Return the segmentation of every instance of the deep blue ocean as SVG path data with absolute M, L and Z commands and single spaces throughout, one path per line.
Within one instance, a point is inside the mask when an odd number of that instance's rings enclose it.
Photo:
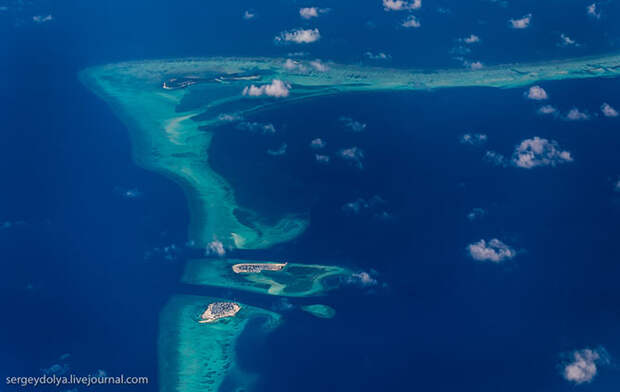
M 370 272 L 379 284 L 365 290 L 350 286 L 320 301 L 337 309 L 334 320 L 315 319 L 297 309 L 283 311 L 284 324 L 258 344 L 249 333 L 240 340 L 238 355 L 243 369 L 260 374 L 259 391 L 386 391 L 557 392 L 575 389 L 562 378 L 562 360 L 575 349 L 604 347 L 610 358 L 592 382 L 577 386 L 582 391 L 606 392 L 619 389 L 620 375 L 615 358 L 620 358 L 620 247 L 620 193 L 613 191 L 620 174 L 620 120 L 595 115 L 604 101 L 620 108 L 620 78 L 540 83 L 561 113 L 576 107 L 591 114 L 590 120 L 572 122 L 536 113 L 540 105 L 524 98 L 524 89 L 475 88 L 417 92 L 351 94 L 313 99 L 258 113 L 247 120 L 274 124 L 278 132 L 272 136 L 250 134 L 229 126 L 218 129 L 210 152 L 210 164 L 232 184 L 240 204 L 270 216 L 310 210 L 311 226 L 300 239 L 260 252 L 238 252 L 242 256 L 288 259 L 306 263 L 338 264 Z M 602 2 L 603 17 L 594 22 L 584 14 L 588 1 L 426 1 L 417 13 L 423 26 L 415 32 L 396 28 L 401 17 L 383 10 L 380 1 L 305 3 L 281 0 L 267 4 L 233 1 L 227 3 L 112 0 L 95 4 L 76 1 L 5 1 L 0 16 L 1 133 L 0 252 L 0 391 L 17 390 L 3 385 L 6 375 L 36 375 L 53 364 L 68 365 L 75 374 L 97 373 L 149 376 L 155 382 L 135 390 L 157 390 L 157 313 L 173 294 L 188 293 L 228 296 L 271 309 L 315 303 L 316 299 L 283 300 L 221 290 L 188 288 L 178 282 L 186 259 L 203 253 L 186 249 L 188 210 L 183 192 L 175 183 L 135 166 L 126 129 L 109 108 L 79 83 L 76 72 L 88 66 L 131 59 L 218 55 L 280 55 L 303 49 L 319 59 L 400 67 L 441 68 L 462 66 L 455 56 L 456 39 L 476 32 L 483 40 L 467 57 L 488 65 L 562 58 L 618 51 L 620 5 L 616 2 Z M 492 165 L 483 158 L 489 149 L 510 157 L 516 144 L 535 136 L 555 140 L 575 158 L 570 164 L 526 170 Z M 502 264 L 477 262 L 468 257 L 465 246 L 482 238 L 498 238 L 512 245 L 519 255 Z M 317 166 L 308 143 L 318 136 L 327 142 L 325 153 L 335 157 L 340 149 L 358 145 L 365 153 L 362 171 L 334 158 L 330 165 Z M 273 36 L 287 28 L 316 25 L 325 38 L 307 47 L 274 46 Z M 295 12 L 308 4 L 332 9 L 314 22 L 302 21 Z M 517 34 L 506 27 L 507 19 L 533 13 L 532 27 Z M 465 132 L 489 135 L 483 148 L 458 142 Z M 342 209 L 348 202 L 382 200 L 354 215 Z M 365 51 L 390 53 L 392 59 L 385 64 L 362 60 Z M 339 118 L 345 115 L 367 125 L 363 132 L 350 132 Z M 582 44 L 572 49 L 556 45 L 562 31 Z M 273 157 L 265 151 L 287 143 L 286 155 Z M 53 15 L 53 21 L 33 24 L 32 15 Z M 487 211 L 479 220 L 466 218 L 475 207 Z M 245 9 L 257 13 L 255 20 L 242 20 Z

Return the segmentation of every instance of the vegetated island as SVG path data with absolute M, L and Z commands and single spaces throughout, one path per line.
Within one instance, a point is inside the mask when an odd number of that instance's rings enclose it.
M 198 321 L 200 323 L 210 323 L 214 322 L 223 318 L 234 317 L 238 313 L 241 308 L 240 305 L 234 302 L 216 302 L 209 304 L 205 311 L 201 315 Z
M 158 345 L 158 382 L 160 392 L 218 392 L 225 378 L 227 384 L 233 386 L 232 390 L 249 390 L 258 376 L 243 371 L 237 366 L 235 348 L 237 340 L 251 320 L 257 320 L 252 325 L 252 339 L 259 339 L 279 325 L 280 314 L 244 304 L 236 304 L 242 311 L 235 313 L 234 317 L 222 316 L 226 318 L 220 322 L 196 322 L 197 315 L 204 315 L 205 304 L 210 304 L 212 315 L 218 319 L 217 314 L 231 314 L 235 308 L 232 303 L 215 298 L 185 295 L 176 295 L 168 301 L 160 314 Z M 213 304 L 228 304 L 222 307 Z
M 183 283 L 194 285 L 223 287 L 279 296 L 303 297 L 323 295 L 329 291 L 337 288 L 353 274 L 349 269 L 337 266 L 311 265 L 292 263 L 275 263 L 260 261 L 252 261 L 233 259 L 194 259 L 188 261 L 182 278 Z
M 617 77 L 620 73 L 620 54 L 610 54 L 528 64 L 515 64 L 487 67 L 481 69 L 423 70 L 390 69 L 357 65 L 330 64 L 325 72 L 316 71 L 305 61 L 299 61 L 300 67 L 284 67 L 285 58 L 234 58 L 220 57 L 133 61 L 93 67 L 80 72 L 80 80 L 107 103 L 129 128 L 134 159 L 139 166 L 166 175 L 182 186 L 190 205 L 189 239 L 201 248 L 217 237 L 228 247 L 257 249 L 288 241 L 300 235 L 309 224 L 307 213 L 283 215 L 272 224 L 266 224 L 258 213 L 242 209 L 235 201 L 234 192 L 226 180 L 212 170 L 207 160 L 214 129 L 226 121 L 289 102 L 307 98 L 348 92 L 406 90 L 423 90 L 460 87 L 481 87 L 516 88 L 547 80 Z M 281 81 L 287 90 L 276 97 L 257 94 L 243 94 L 254 84 L 256 91 L 276 80 Z M 243 211 L 244 218 L 240 219 L 239 211 Z
M 336 312 L 333 308 L 327 305 L 319 304 L 303 306 L 302 305 L 301 309 L 306 312 L 316 317 L 321 318 L 330 319 L 335 316 Z

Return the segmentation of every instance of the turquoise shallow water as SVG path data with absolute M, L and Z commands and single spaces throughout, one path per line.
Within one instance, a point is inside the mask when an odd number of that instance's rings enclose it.
M 457 69 L 427 72 L 332 64 L 326 71 L 305 71 L 312 64 L 299 63 L 303 70 L 285 68 L 285 59 L 271 58 L 204 58 L 142 61 L 113 64 L 82 70 L 79 78 L 87 87 L 110 105 L 130 130 L 134 159 L 138 165 L 167 176 L 183 187 L 189 202 L 191 221 L 189 239 L 198 247 L 204 247 L 212 241 L 218 241 L 228 247 L 247 249 L 265 248 L 291 240 L 303 233 L 309 222 L 302 214 L 285 215 L 269 224 L 253 211 L 241 212 L 235 200 L 234 191 L 226 180 L 213 171 L 209 164 L 209 149 L 215 128 L 245 115 L 282 104 L 327 95 L 368 91 L 402 91 L 484 86 L 489 87 L 514 88 L 546 80 L 583 79 L 598 77 L 615 77 L 620 71 L 620 56 L 610 55 L 579 58 L 550 62 L 497 66 L 480 70 L 465 70 Z M 194 78 L 195 84 L 185 88 L 166 89 L 165 83 L 189 77 Z M 363 150 L 355 147 L 341 150 L 361 155 L 348 158 L 362 169 Z M 266 86 L 276 91 L 257 100 L 247 91 L 263 91 Z M 252 128 L 258 124 L 239 122 Z M 268 124 L 270 132 L 275 132 L 273 125 Z M 248 82 L 257 82 L 258 87 Z
M 264 389 L 285 389 L 288 381 L 277 377 L 282 372 L 295 373 L 302 391 L 322 387 L 328 379 L 334 389 L 399 388 L 403 379 L 414 377 L 417 383 L 444 391 L 463 386 L 479 389 L 483 378 L 487 389 L 507 388 L 504 380 L 512 378 L 515 391 L 536 384 L 547 390 L 564 390 L 565 384 L 556 370 L 567 348 L 595 341 L 616 342 L 607 328 L 618 321 L 611 313 L 594 321 L 593 316 L 614 308 L 613 302 L 602 300 L 603 292 L 615 292 L 613 278 L 599 275 L 602 270 L 613 276 L 616 266 L 606 255 L 615 254 L 606 239 L 619 209 L 609 181 L 617 167 L 615 122 L 600 118 L 586 123 L 569 123 L 536 115 L 537 105 L 523 99 L 523 90 L 461 89 L 440 92 L 365 94 L 326 98 L 251 117 L 252 121 L 273 121 L 275 126 L 287 124 L 275 144 L 286 141 L 292 154 L 275 160 L 265 154 L 266 144 L 247 143 L 246 135 L 231 128 L 218 132 L 212 144 L 221 152 L 212 154 L 213 166 L 236 185 L 242 203 L 269 195 L 295 211 L 297 203 L 287 199 L 288 180 L 254 181 L 248 171 L 258 163 L 245 164 L 224 152 L 232 150 L 298 182 L 297 192 L 317 195 L 310 214 L 312 225 L 295 243 L 272 250 L 279 257 L 348 261 L 360 267 L 377 269 L 376 279 L 388 287 L 371 287 L 365 296 L 348 289 L 324 300 L 338 312 L 328 325 L 318 324 L 293 311 L 287 314 L 291 324 L 269 339 L 274 358 L 272 367 L 245 359 L 262 370 Z M 516 143 L 534 133 L 556 140 L 575 155 L 573 165 L 531 172 L 493 166 L 484 161 L 484 149 L 468 147 L 458 143 L 464 129 L 477 129 L 489 134 L 488 150 L 511 151 Z M 466 256 L 466 244 L 494 232 L 518 245 L 520 252 L 515 261 L 499 266 L 473 262 Z M 366 151 L 365 171 L 358 173 L 338 160 L 318 178 L 308 142 L 317 136 L 326 137 L 329 155 L 354 142 Z M 556 96 L 570 97 L 576 91 L 594 91 L 579 99 L 580 108 L 597 109 L 588 103 L 599 95 L 612 96 L 616 81 L 601 80 L 544 83 L 544 87 Z M 387 202 L 352 216 L 341 209 L 345 204 L 360 198 L 369 199 L 378 194 Z M 338 119 L 344 113 L 368 124 L 364 134 L 348 134 Z M 466 217 L 475 206 L 485 206 L 487 216 L 473 223 Z M 602 369 L 607 380 L 590 388 L 599 390 L 615 383 L 613 371 Z M 576 207 L 592 199 L 605 200 L 589 210 Z M 384 210 L 393 215 L 391 222 L 375 219 Z M 571 108 L 572 99 L 557 99 L 559 108 Z M 578 289 L 585 280 L 598 286 L 590 290 Z M 293 364 L 283 357 L 303 351 Z M 447 107 L 452 108 L 450 117 L 440 117 Z M 527 372 L 528 378 L 516 378 L 517 372 Z M 308 122 L 313 113 L 322 113 L 321 117 Z M 459 376 L 454 379 L 442 377 L 445 372 Z M 326 376 L 319 380 L 312 376 L 320 372 Z M 483 106 L 486 116 L 482 120 L 479 109 Z M 607 343 L 607 349 L 613 349 L 616 343 Z M 359 377 L 359 368 L 368 372 Z
M 279 323 L 280 317 L 275 313 L 241 304 L 241 310 L 233 317 L 218 320 L 211 323 L 201 324 L 196 321 L 209 303 L 220 301 L 222 299 L 196 296 L 174 296 L 166 305 L 160 315 L 158 346 L 159 376 L 159 388 L 163 391 L 182 391 L 191 390 L 218 391 L 224 382 L 234 386 L 234 390 L 246 390 L 251 387 L 256 375 L 244 374 L 236 363 L 236 341 L 251 320 L 259 317 L 262 324 L 253 324 L 252 328 L 257 336 L 260 331 L 264 333 L 273 330 Z
M 214 134 L 212 128 L 217 118 L 211 120 L 197 110 L 181 113 L 172 110 L 185 94 L 185 90 L 175 90 L 170 94 L 161 92 L 161 87 L 157 87 L 158 80 L 188 72 L 200 75 L 203 69 L 217 69 L 223 72 L 226 67 L 238 67 L 243 71 L 247 66 L 247 60 L 232 60 L 213 59 L 207 60 L 176 61 L 172 63 L 160 62 L 138 63 L 110 66 L 105 68 L 85 71 L 82 75 L 82 80 L 89 86 L 104 89 L 99 95 L 106 100 L 110 100 L 113 106 L 118 105 L 117 111 L 129 116 L 128 124 L 136 124 L 133 133 L 139 147 L 135 150 L 137 162 L 149 169 L 163 172 L 181 178 L 178 182 L 183 185 L 190 202 L 190 216 L 197 211 L 205 211 L 193 216 L 194 221 L 190 228 L 190 237 L 196 233 L 202 233 L 203 242 L 210 238 L 220 243 L 221 253 L 239 248 L 263 248 L 293 239 L 303 232 L 296 229 L 300 224 L 290 223 L 281 224 L 268 215 L 266 219 L 260 217 L 261 211 L 257 210 L 249 214 L 237 215 L 234 210 L 247 207 L 239 206 L 233 193 L 236 191 L 242 194 L 247 191 L 254 192 L 247 184 L 232 189 L 225 178 L 232 178 L 234 184 L 235 176 L 229 174 L 222 177 L 210 166 L 210 162 L 217 162 L 217 151 L 209 149 L 212 138 L 227 132 L 234 136 L 229 141 L 232 146 L 235 142 L 235 136 L 243 133 L 244 129 L 238 127 L 234 130 L 220 130 Z M 499 85 L 508 88 L 514 88 L 533 80 L 548 78 L 552 80 L 572 78 L 581 79 L 590 79 L 599 74 L 610 76 L 614 74 L 615 56 L 605 58 L 569 61 L 548 64 L 502 67 L 487 71 L 481 79 L 476 72 L 456 73 L 457 77 L 451 72 L 433 74 L 426 83 L 435 84 L 442 87 L 450 86 L 451 80 L 456 80 L 455 87 L 471 84 L 487 83 L 491 86 Z M 347 164 L 346 160 L 332 164 L 337 168 L 333 175 L 349 177 L 353 174 L 353 180 L 347 180 L 348 184 L 341 191 L 353 198 L 353 202 L 341 202 L 338 212 L 347 219 L 357 219 L 359 223 L 370 220 L 375 225 L 383 225 L 389 230 L 398 230 L 395 226 L 402 225 L 407 219 L 408 209 L 404 206 L 400 206 L 401 211 L 394 213 L 389 201 L 380 196 L 354 192 L 358 189 L 363 189 L 368 183 L 367 175 L 373 177 L 380 173 L 390 173 L 392 181 L 384 184 L 391 188 L 403 186 L 408 183 L 393 179 L 394 174 L 401 171 L 392 165 L 397 161 L 395 157 L 389 162 L 390 168 L 381 170 L 381 160 L 369 159 L 370 165 L 366 164 L 366 152 L 357 157 L 365 162 L 358 161 L 356 165 Z M 371 291 L 383 298 L 371 301 L 365 313 L 368 319 L 382 319 L 381 313 L 386 317 L 395 319 L 397 326 L 390 324 L 389 330 L 395 330 L 390 336 L 398 340 L 399 330 L 409 324 L 412 316 L 410 298 L 411 293 L 398 283 L 394 284 L 398 292 L 391 292 L 392 288 L 389 282 L 377 280 L 376 275 L 381 273 L 375 269 L 380 268 L 376 261 L 367 265 L 372 270 L 357 275 L 352 273 L 344 279 L 344 283 Z M 399 90 L 412 89 L 417 90 L 421 89 L 420 85 L 408 83 L 409 78 L 425 80 L 427 74 L 394 74 L 393 80 L 389 80 L 372 69 L 366 75 L 363 68 L 358 68 L 356 79 L 365 80 L 366 86 L 357 86 L 352 89 L 384 90 L 392 88 Z M 410 98 L 419 99 L 425 95 L 431 94 L 439 99 L 450 99 L 450 94 L 478 94 L 483 100 L 486 95 L 499 94 L 509 97 L 516 96 L 523 102 L 523 89 L 515 93 L 507 91 L 478 89 L 473 91 L 464 88 L 454 93 L 433 92 L 429 93 L 408 93 Z M 160 367 L 161 378 L 176 373 L 182 374 L 189 371 L 200 354 L 196 352 L 181 352 L 178 367 Z M 311 101 L 301 100 L 292 95 L 293 104 L 288 104 L 300 111 L 313 110 L 338 97 L 320 99 L 317 90 L 309 90 L 314 97 Z M 345 129 L 340 131 L 344 136 L 340 142 L 347 141 L 362 144 L 371 151 L 386 149 L 377 156 L 388 154 L 389 147 L 384 144 L 371 147 L 372 137 L 355 135 Z M 449 171 L 451 167 L 440 162 L 434 169 L 438 175 L 431 178 L 415 176 L 414 172 L 407 173 L 405 177 L 419 181 L 442 181 L 456 174 Z M 268 102 L 260 101 L 256 103 L 262 109 L 254 114 L 246 111 L 241 112 L 245 116 L 278 118 L 276 105 L 267 106 Z M 395 244 L 405 244 L 404 248 L 400 247 L 396 257 L 416 258 L 415 254 L 408 253 L 409 249 L 404 241 L 395 241 L 397 236 L 388 236 L 384 241 L 391 246 Z M 333 72 L 336 77 L 333 81 L 344 92 L 351 92 L 351 86 L 341 83 L 339 74 L 346 78 L 352 71 L 344 67 Z M 308 143 L 309 137 L 289 133 L 279 137 L 289 144 Z M 229 365 L 223 362 L 219 366 L 213 361 L 214 371 L 220 381 L 230 376 Z M 460 182 L 453 180 L 449 184 L 456 189 L 462 187 L 461 192 L 465 192 L 469 182 L 478 180 L 474 177 L 462 177 Z M 302 73 L 300 79 L 312 84 L 329 82 L 329 76 L 318 75 L 314 78 Z M 452 311 L 452 317 L 463 318 L 470 312 L 477 312 L 477 305 L 470 305 L 457 312 Z M 464 245 L 450 247 L 447 252 L 442 246 L 439 251 L 446 266 L 453 265 L 444 257 L 459 249 L 464 249 Z M 478 163 L 486 166 L 486 170 L 514 170 L 516 169 L 494 166 L 484 160 L 478 150 Z M 375 253 L 384 249 L 384 245 L 374 237 L 368 251 Z M 336 107 L 341 111 L 346 105 L 347 100 L 356 100 L 357 95 L 353 94 L 342 99 Z M 365 234 L 363 231 L 352 237 L 358 250 L 365 248 L 359 244 Z M 435 245 L 426 244 L 410 251 L 422 250 L 426 254 L 436 246 L 441 246 L 440 242 Z M 152 120 L 147 116 L 156 103 L 161 106 Z M 228 160 L 228 164 L 219 161 L 221 172 L 234 168 Z M 458 136 L 453 136 L 452 148 L 469 148 L 458 143 Z M 397 137 L 422 137 L 415 131 L 409 134 L 405 132 Z M 232 338 L 226 343 L 218 343 L 229 348 L 235 345 L 236 338 Z M 431 182 L 431 188 L 435 194 L 444 194 L 437 188 L 438 183 Z M 212 101 L 206 104 L 216 108 L 219 101 L 215 96 L 211 96 Z M 227 148 L 220 151 L 241 151 L 248 147 L 239 146 L 235 148 Z M 300 238 L 313 246 L 311 233 Z M 288 163 L 300 164 L 302 169 L 307 164 L 298 158 Z M 481 331 L 473 329 L 470 339 L 475 340 Z M 269 229 L 262 223 L 268 220 L 277 223 Z M 505 234 L 514 241 L 519 241 L 518 234 Z M 493 333 L 491 329 L 483 335 L 488 339 L 493 339 Z M 428 216 L 436 224 L 439 212 Z M 294 309 L 296 305 L 285 303 L 284 310 Z M 334 147 L 330 146 L 330 153 L 342 153 L 346 148 L 334 151 Z M 460 226 L 465 222 L 466 213 L 461 213 Z M 287 211 L 290 216 L 308 211 Z M 398 235 L 411 235 L 411 227 Z M 391 268 L 402 269 L 402 265 L 391 263 Z M 415 275 L 415 272 L 404 269 L 404 275 Z M 264 60 L 257 63 L 252 59 L 249 67 L 255 67 Z M 304 221 L 312 222 L 312 204 L 310 214 Z M 210 160 L 204 151 L 216 153 Z M 385 260 L 385 255 L 379 254 L 374 260 Z M 452 309 L 458 302 L 442 305 Z M 300 182 L 300 187 L 309 187 L 311 183 Z M 412 144 L 408 141 L 393 152 Z M 225 96 L 231 92 L 227 88 L 221 91 Z M 414 343 L 403 337 L 406 346 Z M 375 189 L 385 191 L 381 186 L 375 183 Z M 342 120 L 338 120 L 339 128 L 345 127 Z M 462 250 L 457 258 L 464 259 L 464 251 Z M 208 284 L 208 279 L 201 278 L 201 284 Z M 429 104 L 418 107 L 425 112 Z M 452 196 L 453 191 L 446 191 L 445 197 Z M 412 226 L 414 230 L 420 230 L 417 222 Z M 132 121 L 130 116 L 138 116 L 139 121 Z M 263 186 L 278 186 L 278 181 Z M 455 295 L 461 286 L 452 287 Z M 303 88 L 298 81 L 297 86 L 302 94 Z M 335 91 L 327 89 L 328 95 L 334 95 Z M 239 336 L 242 329 L 236 329 L 235 336 Z M 446 284 L 450 280 L 440 279 L 441 284 Z M 268 60 L 267 67 L 273 67 L 272 62 Z M 520 68 L 524 72 L 515 72 L 514 68 Z M 269 159 L 275 159 L 272 154 L 266 154 Z M 149 149 L 140 147 L 145 144 L 150 145 Z M 349 265 L 352 260 L 348 259 L 343 262 Z M 258 162 L 265 161 L 264 157 L 258 158 Z M 199 119 L 197 125 L 191 117 Z M 412 221 L 421 217 L 408 217 Z M 283 245 L 282 249 L 287 249 L 291 245 Z M 396 369 L 390 367 L 390 371 L 398 373 Z M 393 269 L 389 276 L 395 278 Z M 422 287 L 413 285 L 415 291 Z M 411 192 L 412 188 L 404 188 L 407 192 Z M 510 296 L 506 300 L 511 301 L 515 298 Z M 506 148 L 498 143 L 497 148 Z M 423 162 L 434 162 L 433 158 Z M 368 97 L 373 95 L 360 95 L 360 97 Z M 505 138 L 515 135 L 501 135 Z M 313 157 L 308 151 L 306 157 Z M 401 93 L 400 98 L 405 97 L 405 93 Z M 311 109 L 303 109 L 306 104 Z M 366 151 L 360 147 L 355 147 L 361 151 Z M 187 275 L 183 281 L 189 282 Z M 224 356 L 232 355 L 233 350 Z M 561 172 L 568 173 L 564 167 Z M 327 185 L 331 182 L 328 175 Z M 198 246 L 205 244 L 197 241 Z M 222 285 L 214 282 L 215 287 Z M 295 75 L 286 76 L 295 79 Z M 302 223 L 304 229 L 308 223 Z M 338 232 L 347 234 L 347 230 Z M 308 253 L 302 257 L 308 259 Z M 430 273 L 426 270 L 422 276 Z M 488 355 L 497 355 L 490 351 Z M 607 80 L 598 78 L 599 82 Z M 204 83 L 200 88 L 205 90 Z M 508 313 L 505 319 L 510 320 Z M 193 87 L 189 87 L 187 91 L 191 91 Z M 396 94 L 392 99 L 400 97 Z M 188 125 L 180 125 L 186 121 Z M 199 130 L 198 123 L 203 127 Z M 390 97 L 384 92 L 384 97 Z M 536 114 L 535 109 L 529 109 Z M 261 124 L 249 122 L 246 124 Z M 212 260 L 206 263 L 218 262 Z M 339 119 L 343 116 L 333 117 Z M 333 131 L 327 135 L 332 136 Z M 249 147 L 255 149 L 256 145 Z M 455 214 L 450 219 L 455 219 Z
M 538 116 L 539 104 L 523 98 L 526 89 L 467 88 L 438 91 L 359 93 L 316 98 L 246 115 L 247 121 L 274 125 L 275 135 L 252 133 L 233 124 L 215 129 L 209 152 L 189 142 L 234 192 L 237 219 L 273 227 L 284 215 L 310 221 L 301 235 L 270 248 L 228 251 L 230 257 L 296 261 L 341 266 L 368 273 L 378 284 L 365 287 L 352 282 L 326 297 L 284 299 L 219 288 L 191 287 L 180 283 L 186 260 L 204 257 L 203 250 L 191 248 L 190 212 L 177 178 L 145 171 L 134 164 L 126 123 L 75 79 L 78 72 L 88 67 L 133 60 L 217 55 L 281 57 L 300 50 L 327 63 L 436 70 L 463 66 L 463 60 L 480 61 L 485 65 L 532 62 L 616 52 L 618 3 L 600 3 L 601 19 L 588 17 L 583 2 L 424 2 L 421 10 L 413 11 L 423 25 L 414 31 L 398 27 L 407 12 L 385 12 L 380 1 L 316 5 L 332 9 L 315 20 L 300 20 L 296 4 L 206 3 L 192 0 L 172 7 L 168 1 L 83 3 L 72 1 L 0 4 L 1 57 L 0 68 L 7 77 L 0 94 L 4 124 L 0 146 L 3 188 L 0 194 L 0 302 L 7 317 L 0 333 L 0 377 L 16 374 L 35 375 L 57 363 L 83 375 L 102 369 L 109 374 L 149 375 L 156 389 L 159 314 L 174 295 L 227 298 L 281 314 L 283 324 L 266 334 L 258 327 L 264 319 L 254 319 L 236 340 L 235 362 L 241 370 L 225 378 L 220 390 L 233 390 L 250 380 L 255 391 L 378 390 L 564 391 L 572 385 L 562 378 L 561 366 L 575 349 L 604 347 L 613 361 L 618 357 L 617 274 L 618 198 L 612 187 L 619 174 L 617 120 L 601 117 L 603 101 L 620 108 L 617 80 L 598 79 L 596 67 L 588 68 L 590 80 L 537 82 L 547 91 L 560 116 Z M 575 159 L 569 164 L 527 171 L 492 166 L 482 158 L 488 149 L 510 157 L 519 141 L 536 136 L 554 140 Z M 499 265 L 474 262 L 466 253 L 468 243 L 498 237 L 519 251 L 515 260 Z M 274 46 L 273 37 L 281 31 L 302 26 L 319 28 L 323 38 L 314 45 Z M 615 367 L 599 363 L 597 377 L 577 389 L 608 392 L 620 383 Z M 174 120 L 156 124 L 173 133 L 184 128 L 196 102 L 180 100 Z M 308 143 L 316 137 L 324 138 L 331 165 L 318 166 Z M 324 303 L 337 310 L 334 319 L 319 319 L 299 310 L 301 306 Z M 338 158 L 340 151 L 355 146 L 364 151 L 363 171 Z M 465 132 L 489 135 L 484 147 L 464 146 L 458 142 Z M 531 26 L 521 32 L 508 28 L 508 19 L 533 14 Z M 482 39 L 465 55 L 458 40 L 473 33 Z M 587 122 L 561 120 L 574 106 L 591 117 Z M 363 133 L 352 133 L 341 116 L 366 124 Z M 572 37 L 580 46 L 560 46 L 560 33 Z M 50 13 L 54 21 L 37 24 L 31 17 Z M 487 213 L 473 222 L 466 217 L 476 207 Z M 366 52 L 390 54 L 389 60 L 370 60 Z M 211 115 L 239 106 L 235 102 L 212 109 Z M 258 15 L 251 22 L 241 17 L 248 8 Z M 156 105 L 149 115 L 170 113 Z M 268 154 L 287 144 L 285 155 Z M 356 215 L 350 204 L 362 207 Z

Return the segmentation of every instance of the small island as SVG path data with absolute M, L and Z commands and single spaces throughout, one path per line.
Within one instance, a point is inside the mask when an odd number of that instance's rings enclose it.
M 207 309 L 202 313 L 198 322 L 201 323 L 211 323 L 223 318 L 234 317 L 238 313 L 241 308 L 239 304 L 232 302 L 215 302 L 208 305 Z
M 259 273 L 263 271 L 281 271 L 286 267 L 287 263 L 272 263 L 264 262 L 262 263 L 242 263 L 236 264 L 232 266 L 232 270 L 237 274 L 242 273 Z
M 222 83 L 236 81 L 243 81 L 258 80 L 262 77 L 259 75 L 252 75 L 254 74 L 247 75 L 243 73 L 235 73 L 237 74 L 223 75 L 214 79 L 216 81 Z
M 251 334 L 243 344 L 251 344 L 261 342 L 265 336 L 280 325 L 281 316 L 268 310 L 238 302 L 233 303 L 243 309 L 234 316 L 218 322 L 198 323 L 197 319 L 208 304 L 226 303 L 230 304 L 229 300 L 221 298 L 191 295 L 174 295 L 166 304 L 160 313 L 158 333 L 158 352 L 159 362 L 158 375 L 159 391 L 164 392 L 185 391 L 216 392 L 224 389 L 223 384 L 230 387 L 229 391 L 251 391 L 258 378 L 257 374 L 250 372 L 239 366 L 236 350 L 241 336 L 252 322 Z
M 275 216 L 266 221 L 260 212 L 250 211 L 240 218 L 240 206 L 230 183 L 211 167 L 210 150 L 215 130 L 228 122 L 223 114 L 234 114 L 240 117 L 309 98 L 357 92 L 400 91 L 424 91 L 436 89 L 474 87 L 519 88 L 544 81 L 612 77 L 620 77 L 620 54 L 610 53 L 594 56 L 533 63 L 499 65 L 476 70 L 467 69 L 425 70 L 390 69 L 353 64 L 348 65 L 331 63 L 328 72 L 305 72 L 285 67 L 286 58 L 216 57 L 133 61 L 92 67 L 81 71 L 79 77 L 83 84 L 109 104 L 118 117 L 126 124 L 132 140 L 133 157 L 138 165 L 148 170 L 160 173 L 178 183 L 183 189 L 190 204 L 189 238 L 196 248 L 203 248 L 216 237 L 227 247 L 238 249 L 264 249 L 298 238 L 309 227 L 309 209 Z M 251 97 L 243 94 L 243 90 L 253 85 L 266 88 L 275 80 L 284 81 L 292 87 L 287 97 Z M 312 69 L 311 60 L 301 62 L 308 69 Z
M 317 304 L 313 305 L 302 306 L 301 309 L 306 312 L 311 314 L 316 317 L 319 318 L 331 319 L 335 316 L 336 312 L 333 308 L 327 305 Z
M 286 263 L 276 263 L 268 261 L 256 260 L 226 259 L 194 259 L 188 261 L 181 282 L 192 285 L 220 287 L 232 289 L 249 291 L 278 296 L 303 297 L 325 295 L 327 292 L 339 288 L 354 272 L 342 267 L 312 264 Z
M 170 90 L 181 89 L 194 85 L 203 81 L 203 79 L 196 77 L 182 77 L 178 78 L 170 78 L 164 81 L 161 87 L 166 90 Z

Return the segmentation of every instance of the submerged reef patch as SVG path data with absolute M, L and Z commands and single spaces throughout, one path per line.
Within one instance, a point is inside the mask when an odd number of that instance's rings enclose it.
M 186 284 L 222 287 L 278 296 L 303 297 L 324 295 L 329 291 L 335 289 L 353 273 L 349 269 L 336 266 L 313 265 L 290 263 L 278 263 L 229 259 L 195 259 L 188 262 L 181 281 Z M 238 272 L 240 267 L 253 272 Z M 264 268 L 271 264 L 274 268 Z M 263 266 L 260 268 L 250 268 L 254 266 Z
M 160 392 L 218 391 L 224 381 L 237 385 L 237 390 L 246 390 L 257 376 L 245 373 L 237 366 L 235 356 L 235 344 L 250 320 L 259 319 L 260 324 L 252 323 L 252 327 L 257 328 L 265 334 L 277 327 L 281 317 L 276 313 L 259 308 L 240 304 L 234 316 L 219 319 L 213 322 L 201 323 L 201 314 L 213 304 L 227 304 L 219 299 L 198 296 L 178 295 L 170 299 L 160 314 L 158 346 L 159 368 L 158 375 Z
M 327 305 L 319 304 L 303 306 L 302 305 L 301 309 L 306 312 L 318 318 L 330 319 L 335 316 L 336 312 L 333 308 Z
M 285 58 L 228 58 L 220 57 L 135 61 L 93 67 L 82 71 L 79 76 L 84 84 L 109 104 L 130 130 L 135 162 L 145 168 L 168 176 L 182 186 L 190 205 L 190 240 L 200 248 L 216 238 L 229 248 L 260 249 L 291 240 L 303 233 L 309 223 L 305 213 L 281 216 L 272 223 L 265 223 L 257 213 L 250 222 L 241 222 L 234 212 L 238 209 L 233 190 L 226 180 L 212 170 L 208 162 L 209 149 L 215 128 L 229 120 L 289 102 L 311 97 L 361 91 L 422 90 L 470 86 L 508 88 L 524 86 L 547 80 L 613 77 L 620 75 L 620 55 L 603 55 L 594 57 L 570 59 L 532 64 L 514 64 L 473 70 L 463 69 L 424 71 L 332 64 L 326 72 L 315 71 L 311 66 L 295 69 L 284 68 Z M 266 89 L 275 79 L 287 85 L 287 94 L 244 95 L 242 91 L 251 85 Z

